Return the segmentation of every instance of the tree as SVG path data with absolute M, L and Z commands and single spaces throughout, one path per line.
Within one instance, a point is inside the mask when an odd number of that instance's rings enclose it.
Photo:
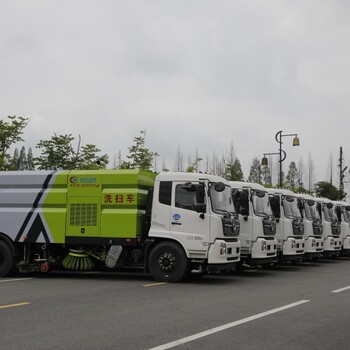
M 18 148 L 15 149 L 14 154 L 11 160 L 11 165 L 8 170 L 34 170 L 32 151 L 30 147 L 27 154 L 26 155 L 26 151 L 24 146 L 23 145 L 20 152 L 18 152 Z
M 258 157 L 254 157 L 250 170 L 250 173 L 248 178 L 248 182 L 255 183 L 262 183 L 262 174 L 260 162 Z
M 289 169 L 286 178 L 286 186 L 292 188 L 290 189 L 294 189 L 298 183 L 299 174 L 297 169 L 296 164 L 293 160 L 289 165 Z
M 59 135 L 54 134 L 50 140 L 41 140 L 36 147 L 41 149 L 41 156 L 34 158 L 34 162 L 40 170 L 56 170 L 61 169 L 68 170 L 75 169 L 94 170 L 104 168 L 108 162 L 108 158 L 107 154 L 100 156 L 96 154 L 101 151 L 94 145 L 88 144 L 80 149 L 80 135 L 79 138 L 79 143 L 77 151 L 73 150 L 72 142 L 74 138 L 71 134 Z
M 176 156 L 176 162 L 175 169 L 178 173 L 179 172 L 183 171 L 183 156 L 182 152 L 180 148 L 180 145 L 178 145 Z
M 298 185 L 299 189 L 303 188 L 304 186 L 304 172 L 305 168 L 303 159 L 301 157 L 298 164 Z
M 27 160 L 26 151 L 24 146 L 22 146 L 19 156 L 18 161 L 18 169 L 21 170 L 27 170 Z
M 322 181 L 315 184 L 315 188 L 316 196 L 318 197 L 322 197 L 327 198 L 331 200 L 342 200 L 346 197 L 346 193 L 342 190 L 339 190 L 329 182 Z
M 225 171 L 224 178 L 230 181 L 243 181 L 243 172 L 241 166 L 241 164 L 238 158 L 234 158 L 236 159 L 231 163 L 227 164 Z
M 261 172 L 262 182 L 264 186 L 272 186 L 272 178 L 269 166 L 261 166 Z
M 243 181 L 243 173 L 240 161 L 236 156 L 236 154 L 234 148 L 233 141 L 231 141 L 229 148 L 226 152 L 223 158 L 224 169 L 223 176 L 226 179 L 230 181 Z
M 34 159 L 33 155 L 32 150 L 31 148 L 28 149 L 27 158 L 27 170 L 35 170 Z
M 88 144 L 84 146 L 81 149 L 80 153 L 78 155 L 77 163 L 75 164 L 75 168 L 85 170 L 97 170 L 103 168 L 105 168 L 109 161 L 108 158 L 107 154 L 102 155 L 98 156 L 97 154 L 101 150 L 94 145 L 92 144 Z
M 141 136 L 135 138 L 132 140 L 136 143 L 133 146 L 129 147 L 129 155 L 127 155 L 127 158 L 131 159 L 130 168 L 135 168 L 147 170 L 151 170 L 155 153 L 150 151 L 145 145 L 146 131 L 140 130 Z M 124 166 L 128 165 L 124 162 Z
M 15 148 L 13 158 L 9 160 L 10 164 L 8 165 L 7 170 L 19 170 L 19 153 L 18 148 Z
M 308 162 L 307 168 L 308 168 L 307 180 L 308 184 L 308 191 L 311 193 L 314 187 L 315 177 L 314 165 L 313 160 L 311 156 L 311 153 L 309 153 Z
M 23 141 L 22 136 L 24 127 L 25 128 L 28 123 L 28 118 L 24 118 L 19 116 L 8 116 L 9 121 L 0 120 L 0 170 L 7 170 L 11 166 L 11 162 L 10 157 L 7 153 L 11 146 L 17 142 Z
M 192 159 L 189 155 L 188 164 L 189 164 L 186 170 L 186 172 L 199 172 L 199 162 L 203 159 L 199 156 L 198 151 L 198 149 L 196 148 L 195 160 L 196 161 L 192 162 Z

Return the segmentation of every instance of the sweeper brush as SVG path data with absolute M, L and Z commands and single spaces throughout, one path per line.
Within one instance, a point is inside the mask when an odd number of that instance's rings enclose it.
M 93 259 L 93 258 L 83 251 L 77 250 L 70 250 L 70 251 L 67 256 L 63 259 L 62 263 L 63 267 L 70 270 L 83 271 L 91 270 L 93 269 L 95 265 Z

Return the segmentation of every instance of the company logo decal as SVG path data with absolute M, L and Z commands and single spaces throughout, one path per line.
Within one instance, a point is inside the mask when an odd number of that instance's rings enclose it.
M 176 219 L 176 221 L 181 219 L 181 215 L 179 214 L 173 214 L 173 216 L 172 216 L 175 221 Z
M 69 181 L 70 181 L 71 184 L 76 184 L 78 182 L 78 178 L 76 177 L 70 177 Z
M 73 176 L 69 178 L 70 186 L 73 187 L 99 187 L 99 183 L 98 185 L 97 180 L 95 177 L 79 177 Z

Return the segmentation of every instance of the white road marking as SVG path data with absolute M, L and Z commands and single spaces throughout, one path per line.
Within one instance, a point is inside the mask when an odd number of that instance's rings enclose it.
M 350 289 L 350 286 L 348 286 L 343 288 L 342 288 L 332 291 L 332 293 L 338 293 L 343 291 L 346 290 Z
M 29 280 L 33 278 L 21 278 L 19 279 L 12 279 L 4 280 L 0 280 L 0 283 L 9 282 L 13 282 L 20 281 Z
M 149 349 L 150 350 L 164 350 L 187 343 L 206 336 L 234 327 L 260 318 L 292 308 L 301 305 L 305 303 L 310 302 L 310 300 L 300 300 L 300 301 L 290 304 L 277 308 L 257 314 L 243 319 L 236 321 L 220 326 L 204 331 L 178 340 L 162 345 Z

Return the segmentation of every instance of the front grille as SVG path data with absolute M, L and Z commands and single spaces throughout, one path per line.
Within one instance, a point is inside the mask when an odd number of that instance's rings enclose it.
M 319 222 L 313 222 L 313 229 L 314 235 L 322 235 L 323 228 L 321 223 Z
M 332 235 L 340 235 L 340 227 L 339 223 L 332 223 L 331 225 Z
M 272 220 L 268 219 L 263 219 L 262 224 L 263 222 L 263 229 L 264 235 L 269 236 L 269 235 L 271 236 L 276 234 L 276 222 Z
M 293 232 L 294 235 L 303 235 L 304 233 L 304 223 L 301 221 L 297 220 L 292 222 Z
M 238 236 L 239 234 L 239 221 L 231 218 L 227 218 L 223 217 L 222 219 L 223 233 L 224 236 L 232 237 L 233 236 Z

